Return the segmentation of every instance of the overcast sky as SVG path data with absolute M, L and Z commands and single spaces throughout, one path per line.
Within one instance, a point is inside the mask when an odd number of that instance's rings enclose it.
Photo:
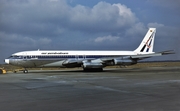
M 0 0 L 0 63 L 3 63 L 3 60 L 8 57 L 13 53 L 21 51 L 32 50 L 71 50 L 133 50 L 137 48 L 147 31 L 149 27 L 153 27 L 157 28 L 155 41 L 154 52 L 162 51 L 172 49 L 176 50 L 176 54 L 168 56 L 154 58 L 154 60 L 158 59 L 167 60 L 180 60 L 180 12 L 179 14 L 180 6 L 180 0 L 136 0 L 138 1 L 131 0 L 91 0 Z

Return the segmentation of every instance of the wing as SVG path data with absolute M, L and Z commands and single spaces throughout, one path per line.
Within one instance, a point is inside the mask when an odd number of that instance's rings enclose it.
M 172 50 L 167 50 L 169 51 L 164 51 L 155 53 L 145 54 L 134 55 L 121 57 L 111 58 L 103 58 L 101 59 L 103 64 L 108 65 L 113 65 L 111 64 L 116 65 L 131 65 L 136 64 L 138 60 L 140 60 L 156 56 L 160 56 L 169 54 L 173 54 L 176 53 Z

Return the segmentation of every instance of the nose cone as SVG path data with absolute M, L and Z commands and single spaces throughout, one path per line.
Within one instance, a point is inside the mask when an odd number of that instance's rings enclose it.
M 9 59 L 5 59 L 5 63 L 8 64 L 9 64 Z

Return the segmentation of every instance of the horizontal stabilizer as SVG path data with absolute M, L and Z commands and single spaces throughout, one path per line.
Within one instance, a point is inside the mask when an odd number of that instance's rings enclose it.
M 168 51 L 157 52 L 157 53 L 146 54 L 132 55 L 131 58 L 134 59 L 143 59 L 155 56 L 158 56 L 170 54 L 174 54 L 176 53 L 172 50 L 168 50 Z
M 173 54 L 175 54 L 174 50 L 168 50 L 166 51 L 158 52 L 163 54 L 161 55 Z

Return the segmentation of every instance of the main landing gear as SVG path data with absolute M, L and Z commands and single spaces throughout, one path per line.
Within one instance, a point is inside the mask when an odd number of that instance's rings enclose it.
M 102 72 L 103 70 L 103 68 L 83 68 L 84 72 Z

